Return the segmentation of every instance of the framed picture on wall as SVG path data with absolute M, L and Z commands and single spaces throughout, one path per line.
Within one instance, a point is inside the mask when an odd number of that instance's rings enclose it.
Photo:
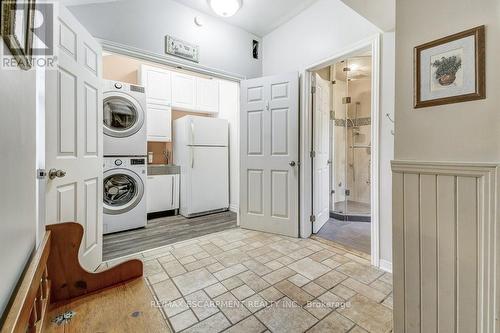
M 485 67 L 485 26 L 481 26 L 449 36 L 415 47 L 414 52 L 414 107 L 419 108 L 482 99 L 486 98 Z
M 15 58 L 19 67 L 25 70 L 31 69 L 31 61 L 33 42 L 34 14 L 35 14 L 35 0 L 0 0 L 1 16 L 0 24 L 1 28 L 1 35 L 10 51 Z

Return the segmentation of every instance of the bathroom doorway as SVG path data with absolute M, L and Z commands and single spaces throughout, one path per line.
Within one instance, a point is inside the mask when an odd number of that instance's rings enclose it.
M 316 232 L 316 236 L 332 241 L 347 249 L 369 256 L 371 252 L 372 157 L 372 55 L 368 52 L 361 53 L 340 59 L 331 64 L 313 72 L 313 135 L 313 201 L 314 219 L 319 219 L 320 228 Z

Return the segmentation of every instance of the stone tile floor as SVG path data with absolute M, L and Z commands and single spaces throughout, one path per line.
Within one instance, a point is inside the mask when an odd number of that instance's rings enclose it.
M 237 228 L 178 243 L 108 262 L 104 266 L 111 266 L 126 259 L 138 258 L 144 261 L 144 275 L 161 310 L 174 332 L 342 332 L 392 332 L 392 275 L 370 266 L 367 260 L 334 246 L 311 239 L 298 239 Z

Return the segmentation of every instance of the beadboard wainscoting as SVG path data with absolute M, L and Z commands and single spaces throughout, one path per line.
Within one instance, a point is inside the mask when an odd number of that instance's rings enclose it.
M 393 175 L 393 265 L 394 287 L 394 333 L 424 332 L 428 333 L 467 332 L 493 333 L 499 331 L 495 318 L 498 314 L 499 288 L 499 244 L 500 228 L 498 224 L 498 164 L 440 163 L 394 161 L 392 165 Z

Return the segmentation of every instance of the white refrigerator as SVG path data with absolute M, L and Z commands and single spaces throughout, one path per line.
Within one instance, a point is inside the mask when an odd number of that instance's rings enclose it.
M 196 116 L 185 116 L 174 121 L 174 148 L 173 152 L 174 164 L 179 165 L 181 170 L 180 185 L 180 214 L 185 217 L 191 217 L 228 210 L 229 204 L 229 179 L 228 120 Z

